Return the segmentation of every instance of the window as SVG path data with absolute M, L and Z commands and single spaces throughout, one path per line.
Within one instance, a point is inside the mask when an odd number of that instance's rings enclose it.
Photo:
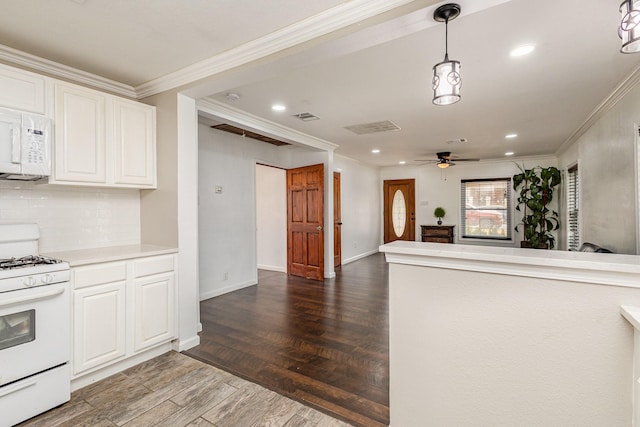
M 568 187 L 567 192 L 567 208 L 568 214 L 567 223 L 568 221 L 567 249 L 576 251 L 579 250 L 580 245 L 579 222 L 579 191 L 578 166 L 576 165 L 568 169 L 568 178 L 567 183 Z
M 461 226 L 463 238 L 469 238 L 503 240 L 511 240 L 512 236 L 511 205 L 511 178 L 497 178 L 491 179 L 461 180 Z

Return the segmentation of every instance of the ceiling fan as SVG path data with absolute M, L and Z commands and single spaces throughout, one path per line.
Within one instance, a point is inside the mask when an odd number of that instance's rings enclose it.
M 414 161 L 418 162 L 422 162 L 422 164 L 436 164 L 439 168 L 443 169 L 456 164 L 455 162 L 464 161 L 478 161 L 481 159 L 465 158 L 457 158 L 453 157 L 451 152 L 436 152 L 437 159 L 418 159 Z

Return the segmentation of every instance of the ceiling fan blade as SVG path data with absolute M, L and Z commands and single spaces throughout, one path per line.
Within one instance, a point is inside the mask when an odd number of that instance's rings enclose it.
M 480 161 L 480 159 L 470 158 L 453 158 L 452 161 Z

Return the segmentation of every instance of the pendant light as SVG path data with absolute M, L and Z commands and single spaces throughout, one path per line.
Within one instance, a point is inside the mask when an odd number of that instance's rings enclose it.
M 624 0 L 620 6 L 620 12 L 622 16 L 621 23 L 618 30 L 618 34 L 622 41 L 620 52 L 625 53 L 631 53 L 640 52 L 640 0 Z
M 461 99 L 460 90 L 461 85 L 460 66 L 460 61 L 449 60 L 448 53 L 448 22 L 456 18 L 461 13 L 461 8 L 459 4 L 451 3 L 440 6 L 436 9 L 433 16 L 434 20 L 438 22 L 445 22 L 445 55 L 444 60 L 433 67 L 433 77 L 432 84 L 434 93 L 433 102 L 436 105 L 449 105 L 457 102 Z

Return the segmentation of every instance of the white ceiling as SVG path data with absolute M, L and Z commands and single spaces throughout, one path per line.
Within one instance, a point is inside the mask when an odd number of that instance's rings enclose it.
M 432 22 L 433 0 L 415 0 L 406 9 L 406 14 L 396 13 L 391 20 L 355 28 L 325 40 L 307 44 L 271 60 L 251 64 L 251 73 L 238 72 L 227 86 L 214 86 L 211 98 L 251 114 L 338 145 L 336 153 L 381 166 L 422 158 L 435 158 L 436 151 L 451 151 L 462 157 L 501 158 L 507 150 L 518 156 L 554 154 L 600 103 L 640 65 L 640 55 L 619 54 L 617 3 L 598 0 L 460 0 L 463 14 L 449 25 L 449 56 L 462 62 L 462 101 L 452 106 L 434 106 L 431 102 L 431 67 L 444 57 L 444 25 Z M 271 33 L 333 7 L 342 7 L 347 2 L 336 0 L 297 1 L 293 0 L 256 1 L 222 0 L 25 0 L 3 3 L 0 25 L 1 44 L 131 85 L 135 87 Z M 398 131 L 356 136 L 343 127 L 390 119 L 402 129 Z M 536 49 L 530 56 L 514 59 L 509 57 L 510 49 L 522 43 L 535 43 Z M 321 119 L 304 123 L 291 115 L 306 111 Z M 288 106 L 284 113 L 274 113 L 270 107 L 276 100 Z M 224 95 L 232 91 L 242 96 L 238 101 L 228 101 Z M 467 144 L 447 144 L 448 139 L 467 138 Z M 520 136 L 508 141 L 503 136 L 514 132 Z M 381 154 L 371 154 L 373 147 L 381 150 Z

